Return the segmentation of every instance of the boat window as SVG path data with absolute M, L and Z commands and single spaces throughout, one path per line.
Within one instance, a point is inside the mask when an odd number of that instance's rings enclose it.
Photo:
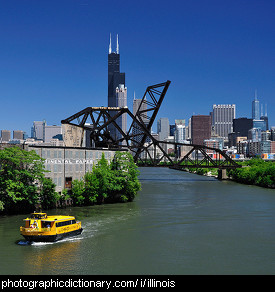
M 51 227 L 51 222 L 47 221 L 41 221 L 41 226 L 42 228 L 46 228 Z
M 56 227 L 60 227 L 69 225 L 74 224 L 77 222 L 74 220 L 68 220 L 66 221 L 58 222 L 56 223 Z
M 35 213 L 31 214 L 31 217 L 29 218 L 34 219 L 46 219 L 47 217 L 47 215 L 45 214 L 40 214 Z

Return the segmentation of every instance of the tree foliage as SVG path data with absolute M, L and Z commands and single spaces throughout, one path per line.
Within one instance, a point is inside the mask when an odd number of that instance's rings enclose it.
M 241 183 L 258 185 L 258 186 L 274 188 L 275 186 L 275 165 L 273 161 L 264 161 L 260 159 L 252 159 L 250 160 L 242 163 L 244 167 L 238 169 L 230 170 L 227 174 L 234 180 Z
M 74 180 L 72 184 L 72 197 L 76 205 L 86 205 L 106 203 L 117 202 L 123 202 L 132 201 L 140 189 L 140 183 L 138 180 L 138 176 L 139 172 L 131 154 L 127 152 L 116 152 L 114 159 L 110 164 L 108 162 L 103 154 L 97 165 L 94 166 L 92 171 L 85 174 L 84 178 L 80 180 Z
M 43 159 L 33 151 L 26 151 L 18 147 L 11 147 L 0 150 L 0 211 L 9 212 L 28 211 L 33 209 L 35 205 L 41 201 L 43 203 L 50 200 L 47 204 L 55 201 L 55 197 L 54 184 L 48 179 L 45 178 L 44 171 L 45 173 Z

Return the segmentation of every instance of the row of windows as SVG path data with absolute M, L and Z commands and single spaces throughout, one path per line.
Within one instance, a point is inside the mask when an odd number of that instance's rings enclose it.
M 76 222 L 76 220 L 68 220 L 66 221 L 58 222 L 56 223 L 56 227 L 60 227 L 69 225 L 77 223 Z
M 93 168 L 93 164 L 89 163 L 91 164 L 85 164 L 87 165 L 82 164 L 68 165 L 66 163 L 65 167 L 65 171 L 68 172 L 81 172 L 85 170 L 86 168 L 86 171 L 91 171 Z M 64 166 L 60 164 L 45 164 L 45 169 L 48 171 L 52 171 L 55 173 L 62 173 L 64 168 Z M 97 163 L 97 161 L 94 162 Z
M 83 158 L 90 159 L 94 158 L 96 159 L 100 159 L 102 155 L 102 152 L 100 151 L 86 151 L 86 158 L 85 155 L 85 151 L 80 151 L 66 150 L 65 153 L 65 158 L 71 159 L 69 158 L 81 159 L 85 159 Z M 63 158 L 63 150 L 42 150 L 42 157 L 45 158 Z M 105 156 L 106 159 L 110 159 L 112 157 L 112 153 L 110 152 L 103 152 Z

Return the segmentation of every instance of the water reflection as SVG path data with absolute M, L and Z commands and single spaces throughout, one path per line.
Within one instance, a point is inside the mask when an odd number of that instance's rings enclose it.
M 75 263 L 75 258 L 79 252 L 78 250 L 80 246 L 80 239 L 67 239 L 62 241 L 51 243 L 33 243 L 28 251 L 24 255 L 23 261 L 24 265 L 24 270 L 23 268 L 25 274 L 35 274 L 33 275 L 42 274 L 46 274 L 48 273 L 53 274 L 57 274 L 64 273 L 64 271 L 72 270 Z

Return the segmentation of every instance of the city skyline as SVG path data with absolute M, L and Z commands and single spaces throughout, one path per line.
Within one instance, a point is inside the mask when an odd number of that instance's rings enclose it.
M 131 3 L 106 1 L 105 5 L 92 1 L 58 1 L 53 4 L 32 1 L 12 1 L 0 3 L 0 22 L 3 29 L 0 35 L 1 43 L 0 97 L 1 95 L 0 130 L 22 130 L 30 134 L 30 128 L 34 120 L 47 120 L 49 124 L 59 124 L 62 119 L 88 106 L 107 106 L 107 63 L 106 56 L 109 45 L 109 36 L 119 34 L 120 42 L 119 52 L 123 57 L 121 61 L 121 71 L 127 73 L 128 107 L 132 109 L 134 91 L 137 98 L 141 98 L 149 85 L 170 80 L 171 84 L 157 118 L 168 117 L 171 122 L 177 119 L 188 119 L 194 114 L 208 115 L 213 104 L 236 104 L 236 117 L 252 118 L 251 106 L 256 88 L 259 102 L 268 106 L 269 127 L 275 125 L 274 50 L 273 28 L 275 27 L 274 6 L 270 1 L 257 1 L 232 3 L 225 1 L 221 3 L 217 1 L 189 3 L 173 2 L 167 6 L 162 1 L 158 1 L 158 8 L 151 14 L 155 1 L 146 1 L 146 9 L 143 0 L 139 4 Z M 124 15 L 115 19 L 111 15 Z

